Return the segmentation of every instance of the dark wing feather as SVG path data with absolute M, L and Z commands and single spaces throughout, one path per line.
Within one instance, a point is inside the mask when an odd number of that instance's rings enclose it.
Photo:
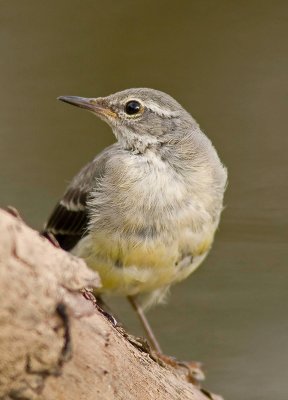
M 66 250 L 72 249 L 80 239 L 81 237 L 85 236 L 88 223 L 88 215 L 86 207 L 86 201 L 88 193 L 82 191 L 81 194 L 83 199 L 81 203 L 78 202 L 79 190 L 71 188 L 64 195 L 63 199 L 57 204 L 48 221 L 45 228 L 44 233 L 48 232 L 53 234 L 62 248 Z
M 74 178 L 68 187 L 61 201 L 57 204 L 48 221 L 43 231 L 43 235 L 51 234 L 55 237 L 62 248 L 68 251 L 72 249 L 76 245 L 79 240 L 87 234 L 87 230 L 89 219 L 89 214 L 87 208 L 87 200 L 92 190 L 97 184 L 97 179 L 104 175 L 106 162 L 109 156 L 109 152 L 117 149 L 118 145 L 114 144 L 106 149 L 101 153 L 90 163 L 85 166 Z

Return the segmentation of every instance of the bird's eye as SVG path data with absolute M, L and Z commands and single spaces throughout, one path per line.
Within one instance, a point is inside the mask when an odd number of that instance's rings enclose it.
M 126 114 L 130 115 L 134 115 L 138 113 L 141 109 L 141 105 L 138 101 L 134 100 L 130 100 L 132 101 L 128 101 L 125 106 L 125 110 Z

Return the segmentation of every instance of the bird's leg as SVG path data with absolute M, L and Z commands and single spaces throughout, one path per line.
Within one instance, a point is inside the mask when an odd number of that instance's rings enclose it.
M 201 368 L 201 363 L 195 362 L 187 362 L 179 361 L 173 357 L 164 355 L 159 344 L 145 315 L 143 310 L 140 305 L 139 305 L 135 296 L 127 296 L 128 300 L 136 312 L 146 333 L 149 342 L 152 348 L 157 354 L 156 359 L 161 361 L 175 368 L 184 367 L 188 372 L 188 379 L 194 384 L 198 385 L 200 381 L 204 380 L 205 376 Z
M 148 340 L 153 349 L 160 354 L 162 354 L 162 351 L 160 346 L 147 319 L 141 306 L 139 305 L 135 296 L 127 296 L 128 299 L 133 308 L 136 312 L 145 331 L 147 335 Z

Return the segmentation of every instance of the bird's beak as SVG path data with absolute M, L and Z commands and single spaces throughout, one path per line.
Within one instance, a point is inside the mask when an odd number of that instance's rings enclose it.
M 86 109 L 100 116 L 107 116 L 116 117 L 117 115 L 110 109 L 109 109 L 105 103 L 102 98 L 87 98 L 75 96 L 61 96 L 56 99 L 71 104 L 78 107 Z

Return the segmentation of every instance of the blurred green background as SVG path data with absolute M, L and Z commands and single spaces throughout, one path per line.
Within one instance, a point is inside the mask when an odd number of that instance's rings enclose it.
M 57 102 L 58 95 L 76 95 L 88 97 L 104 96 L 128 87 L 153 87 L 171 94 L 195 117 L 212 140 L 229 171 L 229 186 L 225 199 L 226 207 L 213 250 L 201 268 L 185 282 L 172 289 L 170 300 L 166 306 L 153 309 L 148 315 L 166 352 L 182 359 L 203 360 L 207 374 L 206 387 L 221 394 L 227 399 L 239 400 L 288 399 L 288 353 L 287 290 L 288 270 L 287 143 L 288 1 L 230 1 L 226 0 L 156 1 L 137 2 L 128 0 L 104 2 L 97 0 L 37 0 L 13 1 L 0 0 L 0 76 L 1 88 L 0 105 L 1 137 L 0 156 L 0 205 L 15 205 L 29 225 L 40 228 L 72 176 L 99 151 L 115 140 L 108 126 L 90 114 Z M 132 332 L 141 333 L 137 321 L 125 302 L 117 300 L 117 312 Z

